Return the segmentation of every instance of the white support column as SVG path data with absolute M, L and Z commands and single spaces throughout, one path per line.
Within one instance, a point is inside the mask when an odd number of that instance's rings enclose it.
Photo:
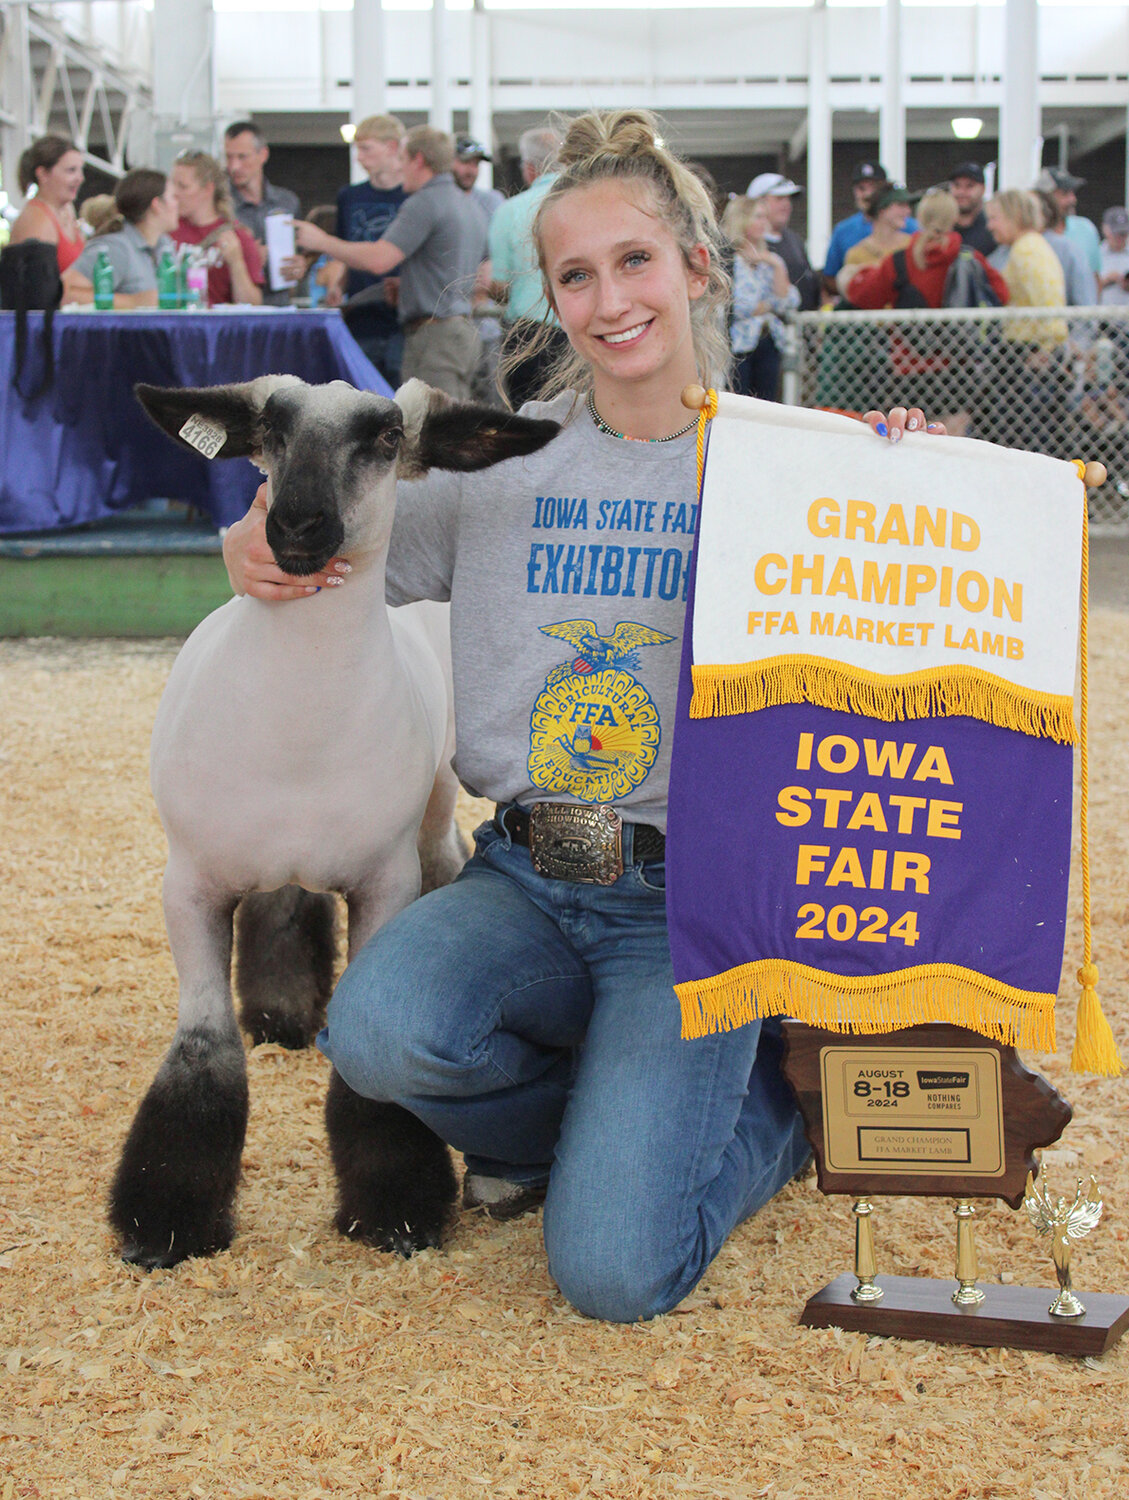
M 451 95 L 448 60 L 449 54 L 446 0 L 432 0 L 431 53 L 431 98 L 429 112 L 429 125 L 449 133 L 452 129 Z
M 883 21 L 884 48 L 883 99 L 880 115 L 880 158 L 892 181 L 904 181 L 906 172 L 906 128 L 903 92 L 902 30 L 901 0 L 886 0 Z
M 30 57 L 26 23 L 27 13 L 23 6 L 7 6 L 3 19 L 3 43 L 0 52 L 0 168 L 3 192 L 14 207 L 23 206 L 18 181 L 18 160 L 32 138 L 30 126 L 33 104 Z
M 1039 103 L 1038 30 L 1038 0 L 1007 0 L 1005 18 L 1005 58 L 1002 104 L 1000 114 L 1000 188 L 1026 189 L 1031 187 L 1039 171 L 1038 155 L 1041 138 L 1041 116 Z
M 158 0 L 152 14 L 153 36 L 153 82 L 156 166 L 165 171 L 182 148 L 216 151 L 214 21 L 211 0 Z
M 385 22 L 382 0 L 354 0 L 352 27 L 353 49 L 351 121 L 355 124 L 371 115 L 386 112 L 386 76 L 387 72 L 386 57 Z
M 818 0 L 809 20 L 808 108 L 807 113 L 807 248 L 811 264 L 819 269 L 824 263 L 832 229 L 832 117 L 828 79 L 827 14 L 825 0 Z
M 468 133 L 494 154 L 492 77 L 492 18 L 484 8 L 481 0 L 475 0 L 471 23 L 472 50 L 471 91 L 468 126 Z M 482 162 L 477 185 L 483 187 L 493 186 L 494 175 L 492 163 Z

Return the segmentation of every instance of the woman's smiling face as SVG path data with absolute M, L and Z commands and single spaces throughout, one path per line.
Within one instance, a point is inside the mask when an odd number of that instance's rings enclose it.
M 561 325 L 574 349 L 591 365 L 598 385 L 608 380 L 634 382 L 668 371 L 684 382 L 696 378 L 689 305 L 707 290 L 708 251 L 696 246 L 691 256 L 703 269 L 690 269 L 675 237 L 649 206 L 647 188 L 607 179 L 568 192 L 545 209 L 540 228 L 548 285 Z

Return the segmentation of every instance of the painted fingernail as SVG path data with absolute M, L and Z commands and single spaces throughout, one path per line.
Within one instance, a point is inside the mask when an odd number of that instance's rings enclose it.
M 352 572 L 352 568 L 350 564 L 346 562 L 338 562 L 334 565 L 336 573 L 344 574 L 348 574 Z
M 308 586 L 304 590 L 307 595 L 313 595 L 320 591 L 320 587 Z
M 879 436 L 887 436 L 888 430 L 886 423 L 880 421 L 876 426 L 875 430 Z
M 900 441 L 903 435 L 903 430 L 900 428 L 895 428 L 890 434 L 890 439 L 891 443 L 896 443 Z
M 325 583 L 325 587 L 339 587 L 343 585 L 344 579 L 336 576 L 327 576 Z
M 919 424 L 916 418 L 910 417 L 907 422 L 907 430 L 913 431 L 917 429 Z
M 932 423 L 927 425 L 926 431 L 934 432 L 939 430 L 939 424 Z

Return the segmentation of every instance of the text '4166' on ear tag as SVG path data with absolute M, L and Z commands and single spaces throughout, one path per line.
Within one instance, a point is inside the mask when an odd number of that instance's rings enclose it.
M 219 424 L 198 415 L 192 415 L 179 430 L 179 436 L 209 459 L 214 459 L 226 443 L 227 431 Z

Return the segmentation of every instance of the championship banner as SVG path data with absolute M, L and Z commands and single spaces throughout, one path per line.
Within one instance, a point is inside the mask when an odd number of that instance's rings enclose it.
M 910 435 L 893 446 L 853 419 L 722 395 L 710 427 L 672 760 L 667 847 L 667 892 L 672 955 L 686 1038 L 739 1026 L 759 1017 L 783 1014 L 828 1030 L 878 1033 L 937 1020 L 962 1025 L 1011 1045 L 1053 1051 L 1055 999 L 1062 967 L 1071 845 L 1073 705 L 1085 491 L 1072 464 L 965 440 Z
M 693 716 L 747 712 L 775 704 L 807 701 L 891 721 L 939 715 L 965 715 L 1072 744 L 1076 738 L 1073 714 L 1084 488 L 1073 464 L 973 441 L 908 434 L 900 445 L 878 444 L 868 427 L 848 417 L 721 395 L 710 429 L 698 547 L 698 603 L 694 614 Z

